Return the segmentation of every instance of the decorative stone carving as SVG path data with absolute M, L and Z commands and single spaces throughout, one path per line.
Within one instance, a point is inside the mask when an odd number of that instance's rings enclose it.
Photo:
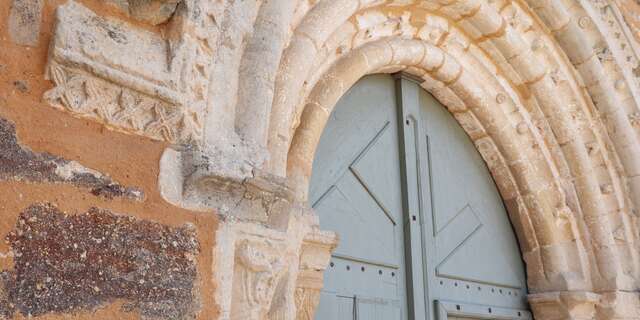
M 52 105 L 81 116 L 98 120 L 115 129 L 121 131 L 130 132 L 169 142 L 190 141 L 196 141 L 200 139 L 200 133 L 201 129 L 196 114 L 186 112 L 174 105 L 139 92 L 116 85 L 85 73 L 76 69 L 65 67 L 58 63 L 52 62 L 49 67 L 50 77 L 57 86 L 45 94 L 45 99 Z
M 283 249 L 281 242 L 279 245 L 269 241 L 258 241 L 242 240 L 241 244 L 237 245 L 236 254 L 236 263 L 234 277 L 238 278 L 234 282 L 234 295 L 231 313 L 231 319 L 236 319 L 240 320 L 249 319 L 263 319 L 268 314 L 272 298 L 277 286 L 277 282 L 285 267 L 283 258 L 279 252 Z
M 114 129 L 180 144 L 166 151 L 161 160 L 160 189 L 166 200 L 185 208 L 219 212 L 222 218 L 216 250 L 216 277 L 221 319 L 311 318 L 320 291 L 321 273 L 328 259 L 311 263 L 306 257 L 328 257 L 332 242 L 310 240 L 318 227 L 304 203 L 316 143 L 336 101 L 360 77 L 369 73 L 406 71 L 425 80 L 424 86 L 447 105 L 478 146 L 488 145 L 485 159 L 511 209 L 510 216 L 518 233 L 529 272 L 530 301 L 539 319 L 592 319 L 626 300 L 600 299 L 598 293 L 635 289 L 640 275 L 637 222 L 628 216 L 640 202 L 640 149 L 635 128 L 638 124 L 638 46 L 624 24 L 618 8 L 612 1 L 531 1 L 506 3 L 490 1 L 378 1 L 330 0 L 285 2 L 184 0 L 179 4 L 169 24 L 158 34 L 99 17 L 72 1 L 60 8 L 48 73 L 57 86 L 45 96 L 49 102 L 79 116 L 95 119 Z M 261 63 L 262 52 L 279 63 Z M 256 41 L 248 46 L 257 50 L 246 54 L 245 41 Z M 253 142 L 268 140 L 268 150 Z M 236 112 L 242 112 L 239 131 Z M 238 98 L 254 94 L 262 99 Z
M 287 227 L 283 230 L 277 230 L 255 224 L 238 222 L 232 220 L 224 222 L 218 236 L 216 279 L 219 286 L 217 301 L 221 308 L 221 320 L 251 320 L 274 319 L 290 320 L 299 319 L 301 313 L 312 317 L 319 298 L 319 292 L 322 287 L 322 272 L 327 267 L 330 255 L 338 242 L 335 233 L 319 231 L 317 227 L 317 217 L 308 213 L 298 214 L 293 213 Z
M 337 244 L 337 239 L 335 234 L 316 230 L 307 234 L 303 242 L 300 255 L 300 264 L 298 277 L 296 283 L 297 287 L 295 292 L 296 310 L 296 320 L 313 320 L 315 316 L 315 311 L 318 305 L 320 297 L 320 293 L 323 286 L 323 274 L 329 262 L 331 255 Z
M 208 85 L 206 66 L 211 55 L 203 53 L 208 49 L 187 34 L 180 34 L 178 39 L 167 39 L 151 32 L 131 27 L 122 22 L 100 17 L 81 5 L 72 1 L 58 8 L 55 35 L 51 47 L 47 76 L 57 86 L 45 94 L 45 99 L 51 104 L 80 116 L 95 119 L 117 130 L 143 135 L 154 139 L 177 143 L 201 144 L 205 93 Z M 190 16 L 186 4 L 180 11 L 182 15 Z M 174 25 L 169 29 L 179 29 L 185 26 Z

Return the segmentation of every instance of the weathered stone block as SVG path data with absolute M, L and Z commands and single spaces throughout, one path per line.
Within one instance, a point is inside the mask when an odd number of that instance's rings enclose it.
M 197 305 L 195 281 L 197 276 L 196 262 L 199 246 L 194 230 L 187 226 L 174 228 L 151 222 L 114 214 L 107 210 L 92 208 L 87 213 L 69 216 L 50 204 L 35 204 L 22 212 L 14 230 L 6 238 L 11 247 L 14 257 L 14 269 L 2 272 L 0 291 L 0 316 L 9 316 L 16 312 L 25 315 L 36 316 L 52 312 L 68 313 L 83 310 L 90 310 L 118 299 L 125 300 L 125 311 L 137 311 L 146 319 L 193 319 Z
M 37 46 L 39 37 L 41 22 L 41 15 L 43 4 L 43 0 L 14 0 L 11 9 L 8 21 L 8 26 L 9 34 L 14 42 L 21 45 L 32 46 Z

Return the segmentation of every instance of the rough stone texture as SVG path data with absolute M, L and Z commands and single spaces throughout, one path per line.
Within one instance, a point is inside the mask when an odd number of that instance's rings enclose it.
M 59 7 L 56 14 L 57 23 L 52 48 L 49 53 L 51 57 L 46 76 L 55 83 L 56 87 L 45 94 L 46 100 L 54 106 L 70 111 L 79 116 L 95 119 L 115 129 L 175 143 L 185 143 L 202 144 L 203 111 L 207 102 L 205 93 L 208 89 L 208 79 L 205 71 L 213 54 L 207 48 L 207 41 L 214 41 L 205 35 L 197 34 L 187 38 L 167 39 L 146 30 L 132 29 L 119 20 L 101 17 L 73 1 Z M 181 7 L 179 15 L 205 19 L 201 2 L 197 1 Z M 194 22 L 181 17 L 171 29 L 190 30 L 196 27 Z M 199 22 L 198 26 L 211 33 L 217 30 L 212 27 Z M 136 7 L 145 5 L 146 1 L 135 1 Z M 189 85 L 184 84 L 181 79 L 193 79 Z M 167 3 L 152 0 L 149 4 L 157 3 Z
M 38 45 L 41 22 L 41 14 L 44 2 L 44 0 L 13 0 L 10 15 L 7 22 L 8 24 L 9 33 L 13 41 L 21 45 L 32 46 Z
M 167 22 L 172 16 L 176 10 L 176 8 L 182 0 L 108 0 L 116 5 L 126 12 L 134 18 L 153 25 L 161 24 Z
M 529 299 L 532 308 L 537 318 L 543 319 L 554 320 L 572 319 L 579 320 L 594 319 L 596 312 L 596 306 L 601 298 L 595 294 L 587 292 L 551 292 L 553 293 L 536 294 L 530 295 Z
M 178 4 L 181 0 L 129 0 L 129 11 L 133 17 L 150 23 L 155 25 L 166 22 L 174 13 Z
M 15 258 L 14 270 L 2 272 L 2 292 L 0 296 L 0 314 L 9 318 L 14 311 L 24 315 L 37 316 L 52 312 L 67 313 L 96 308 L 116 299 L 125 299 L 125 310 L 138 312 L 146 319 L 189 319 L 194 317 L 194 310 L 197 305 L 195 296 L 196 262 L 199 246 L 193 230 L 189 227 L 173 228 L 129 217 L 115 215 L 109 211 L 94 208 L 83 214 L 68 216 L 50 204 L 36 204 L 22 212 L 15 229 L 7 238 Z
M 51 155 L 43 153 L 35 153 L 19 144 L 14 125 L 6 120 L 0 117 L 0 180 L 12 180 L 36 182 L 68 183 L 85 188 L 89 188 L 92 194 L 111 199 L 115 197 L 126 197 L 139 200 L 144 197 L 143 192 L 135 188 L 125 187 L 114 182 L 109 178 L 93 170 L 84 167 L 76 162 L 67 160 Z

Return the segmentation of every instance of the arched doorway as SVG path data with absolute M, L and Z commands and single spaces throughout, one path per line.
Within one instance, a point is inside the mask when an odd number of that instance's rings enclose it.
M 458 317 L 470 319 L 528 319 L 524 267 L 515 237 L 496 187 L 482 159 L 465 133 L 452 116 L 430 95 L 408 78 L 374 75 L 362 79 L 344 95 L 332 113 L 319 144 L 314 161 L 309 200 L 320 217 L 322 227 L 339 233 L 341 241 L 325 274 L 325 285 L 316 319 L 454 319 Z

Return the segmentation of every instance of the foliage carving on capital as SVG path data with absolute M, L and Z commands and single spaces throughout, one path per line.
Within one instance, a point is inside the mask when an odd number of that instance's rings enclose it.
M 236 254 L 236 262 L 234 275 L 233 296 L 231 315 L 231 320 L 250 319 L 264 319 L 269 312 L 272 300 L 277 287 L 277 283 L 281 276 L 284 270 L 285 262 L 280 252 L 282 248 L 266 239 L 262 241 L 244 239 L 237 245 Z
M 331 254 L 337 245 L 338 239 L 335 233 L 317 230 L 313 230 L 305 236 L 300 253 L 300 262 L 296 285 L 295 300 L 297 312 L 296 317 L 297 320 L 310 320 L 314 319 L 316 309 L 319 303 L 321 292 L 323 285 L 323 275 L 325 270 L 329 265 Z

